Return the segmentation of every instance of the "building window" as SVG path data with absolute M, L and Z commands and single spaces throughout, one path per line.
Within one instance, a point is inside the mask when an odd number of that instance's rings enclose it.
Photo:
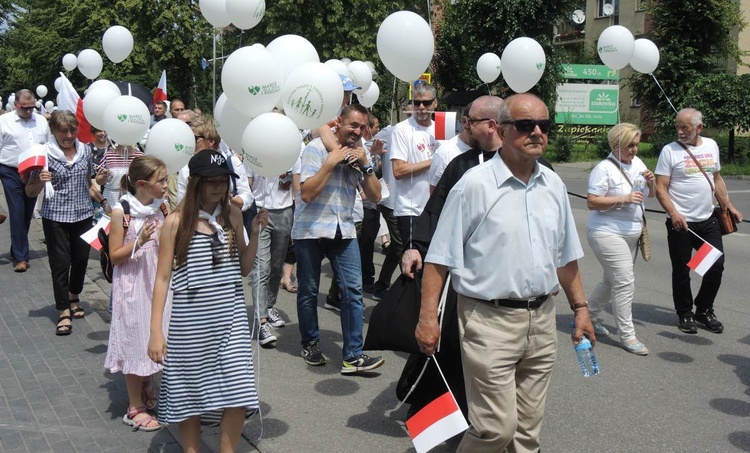
M 640 12 L 645 11 L 646 5 L 646 1 L 648 0 L 636 0 L 635 5 L 636 9 L 634 9 L 638 12 Z
M 597 0 L 597 17 L 601 18 L 604 17 L 615 16 L 615 17 L 619 16 L 619 12 L 620 0 Z M 608 15 L 607 13 L 611 11 Z
M 641 101 L 639 98 L 633 97 L 631 99 L 631 107 L 636 108 L 640 108 L 642 105 Z

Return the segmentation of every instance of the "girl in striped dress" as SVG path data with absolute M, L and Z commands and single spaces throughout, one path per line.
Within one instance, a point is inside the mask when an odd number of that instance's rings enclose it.
M 162 427 L 146 410 L 156 406 L 156 394 L 150 384 L 152 375 L 161 370 L 161 366 L 150 360 L 147 348 L 148 344 L 154 280 L 157 266 L 159 241 L 158 234 L 164 220 L 163 201 L 167 188 L 167 168 L 163 161 L 153 156 L 142 156 L 133 160 L 127 176 L 122 179 L 122 190 L 124 194 L 113 208 L 110 232 L 110 252 L 114 267 L 112 287 L 112 296 L 115 301 L 111 324 L 107 353 L 104 366 L 111 373 L 120 372 L 124 373 L 130 405 L 122 421 L 136 430 L 153 431 Z M 123 207 L 124 202 L 129 206 L 127 217 Z M 169 316 L 165 316 L 163 322 L 166 328 Z
M 168 217 L 162 231 L 152 309 L 149 355 L 155 362 L 164 364 L 159 400 L 159 422 L 164 423 L 179 423 L 181 443 L 185 452 L 198 452 L 200 441 L 200 424 L 221 424 L 220 451 L 236 451 L 245 418 L 259 408 L 255 384 L 250 334 L 241 277 L 250 273 L 256 254 L 258 230 L 266 223 L 266 212 L 259 213 L 252 223 L 252 240 L 245 237 L 241 210 L 229 203 L 229 177 L 235 175 L 230 171 L 223 155 L 215 150 L 202 150 L 193 156 L 189 163 L 190 176 L 185 197 L 174 213 Z M 161 325 L 170 280 L 173 292 L 171 317 L 166 335 Z

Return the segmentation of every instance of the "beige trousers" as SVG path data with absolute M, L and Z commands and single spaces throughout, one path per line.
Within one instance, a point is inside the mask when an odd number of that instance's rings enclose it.
M 540 449 L 539 440 L 547 391 L 556 357 L 557 339 L 554 302 L 551 298 L 540 307 L 532 310 L 497 307 L 485 302 L 459 295 L 458 304 L 461 350 L 468 405 L 470 427 L 465 433 L 457 451 L 466 453 L 535 452 Z

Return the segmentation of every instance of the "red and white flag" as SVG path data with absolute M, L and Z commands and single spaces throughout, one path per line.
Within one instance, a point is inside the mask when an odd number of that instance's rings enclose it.
M 91 126 L 84 114 L 83 109 L 83 100 L 65 75 L 60 71 L 61 80 L 60 89 L 57 98 L 57 102 L 58 110 L 67 110 L 75 114 L 79 124 L 78 125 L 77 138 L 82 143 L 88 143 L 94 141 L 94 137 L 91 131 Z
M 102 245 L 98 238 L 98 233 L 99 229 L 103 229 L 108 235 L 110 228 L 110 217 L 103 215 L 99 220 L 92 228 L 80 236 L 83 240 L 90 244 L 91 247 L 100 252 Z
M 163 70 L 158 86 L 154 92 L 153 97 L 153 104 L 159 101 L 167 101 L 167 87 L 166 74 L 166 70 Z
M 435 112 L 435 140 L 447 140 L 452 138 L 457 135 L 456 118 L 456 112 Z
M 22 175 L 31 171 L 43 169 L 47 164 L 47 156 L 46 147 L 40 144 L 36 144 L 20 154 L 18 158 L 18 172 Z
M 430 403 L 406 421 L 406 427 L 415 447 L 417 453 L 423 453 L 456 435 L 468 429 L 468 425 L 456 402 L 450 390 Z
M 698 250 L 688 263 L 688 267 L 700 275 L 703 276 L 723 254 L 723 253 L 704 240 L 704 243 Z

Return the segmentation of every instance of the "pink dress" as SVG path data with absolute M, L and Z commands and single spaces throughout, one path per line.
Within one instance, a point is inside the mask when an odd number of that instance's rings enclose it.
M 158 258 L 158 235 L 164 220 L 163 213 L 159 212 L 154 215 L 140 218 L 132 217 L 124 239 L 125 244 L 136 240 L 137 234 L 146 220 L 157 220 L 157 228 L 152 239 L 136 251 L 132 258 L 114 267 L 112 289 L 113 309 L 108 347 L 104 366 L 110 373 L 119 372 L 146 377 L 160 371 L 162 367 L 154 362 L 148 357 L 147 350 L 150 332 L 151 305 Z M 163 331 L 168 331 L 171 308 L 171 290 L 164 308 Z

